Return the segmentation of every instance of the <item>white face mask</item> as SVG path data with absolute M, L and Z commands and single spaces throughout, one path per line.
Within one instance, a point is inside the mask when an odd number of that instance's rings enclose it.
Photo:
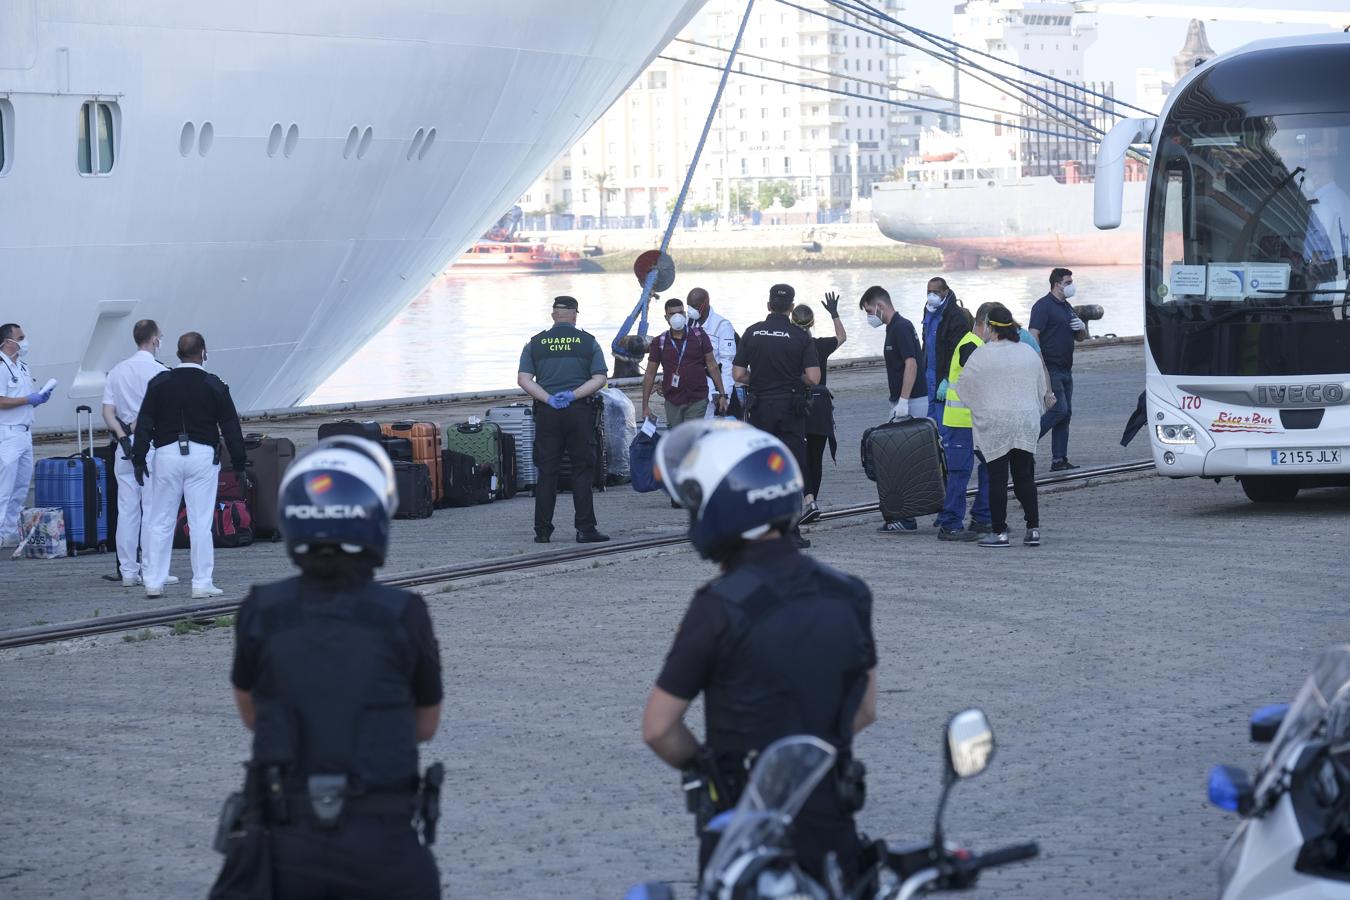
M 935 311 L 943 302 L 943 297 L 935 293 L 931 292 L 927 294 L 926 301 L 926 309 L 929 311 Z
M 29 349 L 29 343 L 27 338 L 17 341 L 16 341 L 11 338 L 5 342 L 14 344 L 17 348 L 18 358 L 22 359 L 28 355 Z
M 1073 297 L 1076 291 L 1074 283 L 1072 283 L 1062 285 L 1062 289 L 1065 299 L 1069 299 Z
M 874 328 L 879 328 L 884 324 L 883 320 L 875 314 L 868 314 L 867 319 L 869 325 Z
M 682 314 L 674 314 L 670 319 L 670 326 L 675 331 L 683 331 L 687 324 L 686 316 Z
M 701 315 L 698 309 L 690 306 L 687 313 L 689 323 L 690 322 L 697 322 L 701 319 Z

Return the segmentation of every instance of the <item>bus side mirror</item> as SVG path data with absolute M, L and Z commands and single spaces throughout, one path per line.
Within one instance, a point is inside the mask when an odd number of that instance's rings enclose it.
M 1154 118 L 1125 118 L 1118 121 L 1101 141 L 1096 161 L 1094 192 L 1094 221 L 1097 228 L 1105 230 L 1117 228 L 1120 224 L 1122 216 L 1125 157 L 1131 145 L 1138 143 L 1150 143 L 1158 120 Z

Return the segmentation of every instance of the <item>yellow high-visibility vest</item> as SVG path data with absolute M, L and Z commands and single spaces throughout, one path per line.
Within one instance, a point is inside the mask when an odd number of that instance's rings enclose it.
M 948 384 L 942 423 L 948 427 L 973 428 L 972 412 L 960 399 L 957 390 L 957 385 L 963 369 L 961 362 L 961 348 L 968 343 L 978 347 L 983 344 L 982 340 L 970 331 L 958 343 L 953 351 L 947 380 Z

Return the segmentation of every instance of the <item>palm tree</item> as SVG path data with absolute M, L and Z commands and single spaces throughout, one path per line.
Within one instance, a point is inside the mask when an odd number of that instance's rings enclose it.
M 609 194 L 615 190 L 607 186 L 611 177 L 610 173 L 602 171 L 597 173 L 592 176 L 592 180 L 598 190 L 599 204 L 599 227 L 605 228 L 605 214 L 606 202 Z

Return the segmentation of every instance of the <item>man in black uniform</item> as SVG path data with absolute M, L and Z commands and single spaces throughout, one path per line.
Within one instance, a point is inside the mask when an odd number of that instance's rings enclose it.
M 186 507 L 192 569 L 192 599 L 212 598 L 224 592 L 213 584 L 214 559 L 212 529 L 218 483 L 220 442 L 223 437 L 235 474 L 243 480 L 247 460 L 240 423 L 228 387 L 218 377 L 205 371 L 207 352 L 203 335 L 190 331 L 179 338 L 177 352 L 181 365 L 150 379 L 139 411 L 131 457 L 136 481 L 143 486 L 147 475 L 153 479 L 148 548 L 142 548 L 146 559 L 141 571 L 147 597 L 160 598 L 169 575 L 174 531 L 181 501 Z M 147 471 L 147 456 L 152 443 L 156 450 L 154 472 Z
M 789 315 L 796 291 L 788 284 L 777 284 L 771 287 L 768 307 L 770 314 L 765 320 L 748 327 L 742 337 L 733 362 L 734 382 L 750 387 L 745 416 L 748 423 L 777 437 L 789 448 L 801 472 L 808 468 L 806 432 L 808 387 L 820 384 L 821 370 L 814 342 L 805 331 L 792 325 Z M 793 535 L 801 547 L 809 546 L 793 526 Z
M 231 680 L 242 723 L 255 734 L 242 799 L 222 817 L 228 857 L 210 898 L 274 897 L 278 900 L 323 900 L 360 897 L 387 900 L 432 900 L 440 897 L 439 878 L 430 847 L 439 813 L 440 765 L 419 780 L 417 745 L 435 735 L 443 693 L 439 653 L 426 605 L 418 594 L 377 584 L 372 574 L 385 561 L 391 516 L 397 505 L 394 473 L 385 451 L 366 439 L 345 436 L 326 439 L 302 454 L 289 469 L 280 488 L 281 531 L 300 576 L 253 589 L 239 610 Z M 426 845 L 419 841 L 412 822 L 420 821 Z M 270 852 L 270 865 L 253 864 Z
M 724 787 L 716 806 L 729 809 L 740 798 L 753 757 L 781 737 L 809 733 L 829 742 L 838 749 L 839 769 L 818 786 L 795 821 L 792 838 L 803 870 L 821 882 L 826 852 L 836 852 L 846 879 L 859 874 L 861 848 L 852 814 L 861 806 L 861 773 L 851 754 L 852 736 L 875 720 L 876 658 L 871 619 L 871 593 L 863 582 L 801 554 L 786 536 L 802 510 L 802 476 L 785 445 L 774 437 L 733 422 L 687 423 L 671 431 L 658 446 L 657 459 L 662 485 L 690 511 L 689 538 L 700 555 L 721 565 L 722 574 L 695 593 L 642 717 L 644 740 L 661 759 L 680 770 L 700 763 L 707 780 Z M 701 691 L 705 696 L 706 750 L 683 723 L 685 711 Z M 708 860 L 718 835 L 701 832 L 700 869 Z
M 534 460 L 539 472 L 535 490 L 535 542 L 550 543 L 558 478 L 564 451 L 572 464 L 572 491 L 576 540 L 580 543 L 608 541 L 610 537 L 598 531 L 592 493 L 596 447 L 596 394 L 607 383 L 606 367 L 600 345 L 592 335 L 577 328 L 578 304 L 574 298 L 562 295 L 554 299 L 552 315 L 554 327 L 533 336 L 522 350 L 518 370 L 518 385 L 534 398 L 535 439 Z

